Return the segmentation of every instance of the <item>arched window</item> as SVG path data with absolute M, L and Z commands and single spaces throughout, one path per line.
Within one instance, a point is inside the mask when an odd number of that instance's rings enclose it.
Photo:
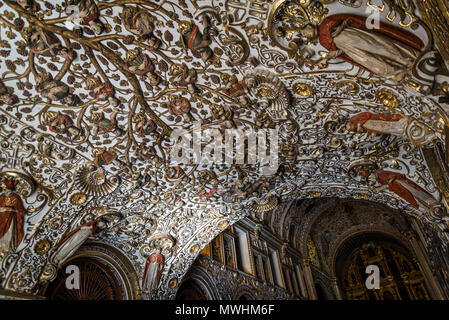
M 45 292 L 45 296 L 50 300 L 121 300 L 123 295 L 117 279 L 109 268 L 105 264 L 94 258 L 86 257 L 82 257 L 71 260 L 68 264 L 78 267 L 79 273 L 79 281 L 77 286 L 69 287 L 66 284 L 66 279 L 76 274 L 73 272 L 66 273 L 66 266 L 63 266 L 58 272 L 56 279 L 50 282 Z M 76 284 L 70 280 L 69 283 Z M 78 281 L 76 277 L 73 281 Z
M 206 294 L 201 287 L 196 281 L 192 279 L 188 279 L 181 284 L 176 295 L 176 300 L 180 301 L 193 300 L 207 300 L 207 296 Z

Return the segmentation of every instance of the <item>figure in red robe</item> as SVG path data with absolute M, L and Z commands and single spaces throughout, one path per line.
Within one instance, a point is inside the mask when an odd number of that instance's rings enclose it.
M 362 112 L 355 115 L 350 118 L 347 128 L 351 131 L 361 131 L 362 129 L 369 132 L 377 134 L 390 134 L 399 136 L 403 136 L 407 127 L 408 122 L 407 118 L 399 114 L 394 114 L 386 113 L 376 114 L 369 112 Z
M 162 271 L 164 263 L 164 258 L 159 249 L 157 249 L 155 253 L 151 254 L 148 258 L 145 265 L 144 273 L 142 281 L 142 287 L 144 291 L 152 292 L 156 290 L 159 284 L 160 279 L 162 274 Z
M 431 209 L 439 205 L 439 203 L 433 196 L 418 185 L 409 179 L 403 174 L 395 172 L 379 170 L 372 173 L 371 174 L 381 186 L 378 190 L 386 189 L 386 188 L 408 202 L 414 207 L 420 211 L 427 212 Z M 363 170 L 360 175 L 365 178 L 369 176 L 370 174 L 369 170 Z
M 203 15 L 202 24 L 203 22 L 204 33 L 201 33 L 198 26 L 192 22 L 186 21 L 180 21 L 178 29 L 181 35 L 180 39 L 183 45 L 183 50 L 186 55 L 188 48 L 195 56 L 195 54 L 199 55 L 204 63 L 209 64 L 213 62 L 213 52 L 210 46 L 212 41 L 209 35 L 210 30 L 210 20 L 207 15 Z
M 4 193 L 0 195 L 0 253 L 10 252 L 14 252 L 21 242 L 24 234 L 24 219 L 26 211 L 22 203 L 21 197 L 13 192 L 19 181 L 12 178 L 6 178 L 3 182 Z

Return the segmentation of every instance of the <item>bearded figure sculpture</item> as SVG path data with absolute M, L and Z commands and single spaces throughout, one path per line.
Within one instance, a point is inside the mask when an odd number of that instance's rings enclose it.
M 156 25 L 161 25 L 161 23 L 152 15 L 146 11 L 140 10 L 135 7 L 129 6 L 125 7 L 120 15 L 122 19 L 125 29 L 130 32 L 137 36 L 141 39 L 147 42 L 151 49 L 158 49 L 161 43 L 161 40 L 155 37 L 153 33 Z
M 77 10 L 74 21 L 77 24 L 89 26 L 97 35 L 102 33 L 105 28 L 103 24 L 99 19 L 100 15 L 100 12 L 94 0 L 70 0 L 68 5 L 76 6 Z
M 72 50 L 62 46 L 60 41 L 54 34 L 47 32 L 43 29 L 38 27 L 26 27 L 22 32 L 23 37 L 27 42 L 30 49 L 35 55 L 41 55 L 45 56 L 52 57 L 59 55 L 65 59 L 71 61 L 76 57 L 76 53 Z
M 0 80 L 0 102 L 8 104 L 8 105 L 12 105 L 16 104 L 19 100 L 19 98 L 12 92 L 14 91 L 13 88 L 6 87 L 4 83 Z
M 99 77 L 89 76 L 86 82 L 86 88 L 90 91 L 90 95 L 96 99 L 100 101 L 107 101 L 112 105 L 110 106 L 116 107 L 120 104 L 120 100 L 115 98 L 115 94 L 113 86 L 109 82 L 103 83 Z
M 67 105 L 72 106 L 76 105 L 80 103 L 80 98 L 72 93 L 73 89 L 63 82 L 58 80 L 54 80 L 51 74 L 47 73 L 43 73 L 36 76 L 36 89 L 41 95 L 51 101 L 58 101 Z

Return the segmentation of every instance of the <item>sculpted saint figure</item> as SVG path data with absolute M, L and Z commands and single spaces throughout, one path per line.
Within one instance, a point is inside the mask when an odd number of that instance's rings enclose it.
M 337 57 L 356 66 L 360 67 L 385 79 L 391 80 L 397 83 L 405 82 L 409 83 L 413 78 L 413 87 L 428 86 L 433 83 L 434 77 L 420 80 L 413 76 L 412 72 L 417 62 L 424 47 L 423 41 L 414 35 L 400 29 L 381 22 L 379 29 L 367 29 L 366 24 L 366 18 L 352 15 L 335 15 L 325 18 L 318 28 L 318 36 L 321 44 L 330 51 L 324 58 L 319 61 L 318 66 L 323 67 L 327 66 L 327 61 Z
M 175 116 L 181 116 L 185 122 L 190 123 L 194 120 L 193 116 L 191 114 L 191 105 L 188 99 L 180 95 L 171 95 L 169 98 L 169 102 L 163 105 L 167 107 L 170 113 Z
M 92 134 L 95 136 L 99 134 L 103 134 L 111 132 L 118 136 L 123 135 L 123 130 L 119 128 L 116 117 L 119 111 L 115 109 L 111 114 L 108 120 L 103 112 L 94 112 L 91 116 L 87 118 L 92 124 L 91 129 L 92 127 Z
M 407 118 L 399 114 L 390 114 L 388 113 L 376 114 L 369 112 L 362 112 L 351 117 L 347 126 L 348 130 L 353 131 L 366 131 L 377 134 L 388 134 L 400 136 L 404 136 L 407 126 L 408 122 Z
M 95 238 L 96 232 L 100 230 L 105 227 L 105 222 L 101 221 L 90 221 L 84 224 L 79 226 L 70 232 L 55 246 L 51 255 L 50 260 L 53 264 L 59 267 L 78 250 L 81 245 L 89 238 Z
M 189 69 L 186 64 L 173 64 L 170 68 L 169 76 L 172 76 L 170 80 L 174 85 L 179 86 L 186 87 L 190 94 L 195 94 L 199 89 L 194 85 L 197 80 L 197 73 L 195 69 Z
M 160 25 L 162 24 L 152 15 L 147 11 L 138 9 L 137 7 L 129 6 L 125 7 L 120 15 L 124 24 L 126 30 L 132 33 L 142 39 L 148 42 L 149 46 L 153 49 L 158 49 L 161 43 L 161 40 L 155 37 L 153 33 L 155 28 L 155 24 Z
M 109 82 L 103 83 L 100 78 L 93 76 L 89 76 L 86 82 L 86 89 L 90 91 L 90 95 L 96 99 L 100 101 L 108 101 L 112 107 L 117 107 L 121 102 L 114 96 L 115 94 L 113 86 Z
M 52 57 L 58 55 L 68 60 L 73 60 L 76 55 L 74 51 L 62 46 L 60 41 L 54 34 L 47 32 L 41 28 L 37 27 L 26 27 L 22 32 L 24 38 L 27 42 L 30 49 L 35 55 L 39 55 L 48 56 Z
M 127 64 L 126 69 L 129 72 L 141 76 L 146 76 L 149 78 L 151 85 L 156 86 L 160 83 L 161 79 L 155 72 L 155 67 L 151 60 L 147 55 L 142 52 L 140 48 L 132 49 L 127 51 L 125 60 Z
M 204 63 L 208 64 L 212 63 L 213 53 L 212 49 L 209 46 L 212 41 L 209 35 L 210 25 L 210 21 L 207 15 L 203 15 L 203 19 L 202 21 L 204 29 L 202 34 L 199 30 L 199 27 L 194 23 L 190 21 L 182 21 L 179 23 L 178 30 L 181 35 L 180 39 L 183 45 L 184 54 L 188 55 L 187 54 L 188 49 L 192 51 L 193 54 L 197 54 L 200 56 Z
M 5 86 L 5 85 L 0 79 L 0 102 L 5 103 L 9 105 L 13 105 L 19 101 L 18 96 L 13 93 L 13 89 Z
M 440 204 L 433 196 L 418 185 L 409 179 L 403 174 L 395 172 L 377 169 L 375 170 L 362 170 L 360 174 L 361 178 L 366 178 L 370 177 L 376 180 L 381 186 L 377 190 L 379 191 L 387 189 L 405 200 L 417 209 L 425 213 L 427 213 Z
M 53 80 L 52 74 L 47 73 L 42 74 L 38 74 L 36 77 L 36 90 L 44 97 L 52 101 L 58 101 L 67 105 L 72 106 L 77 105 L 80 101 L 79 97 L 73 94 L 72 93 L 72 89 L 66 84 L 61 81 L 57 80 Z
M 164 262 L 164 258 L 159 248 L 154 253 L 149 256 L 146 262 L 142 282 L 142 287 L 144 291 L 153 292 L 157 289 L 162 273 Z
M 24 219 L 26 212 L 25 208 L 23 206 L 21 197 L 14 192 L 15 188 L 19 181 L 12 178 L 5 178 L 2 183 L 4 193 L 0 195 L 0 253 L 14 252 L 23 239 L 24 231 L 23 224 L 24 226 Z
M 134 122 L 136 123 L 135 128 L 135 132 L 141 137 L 148 135 L 154 138 L 158 138 L 159 137 L 159 133 L 157 131 L 158 127 L 156 123 L 151 119 L 146 117 L 145 113 L 139 113 L 134 116 Z
M 246 83 L 243 80 L 239 81 L 235 75 L 221 74 L 221 78 L 225 86 L 222 90 L 225 94 L 233 98 L 237 99 L 237 100 L 240 104 L 247 105 L 249 101 L 248 100 L 247 96 L 248 92 Z
M 78 8 L 74 21 L 75 23 L 83 25 L 88 25 L 97 35 L 102 33 L 104 29 L 103 23 L 99 20 L 100 12 L 94 0 L 70 0 L 69 5 L 77 6 Z

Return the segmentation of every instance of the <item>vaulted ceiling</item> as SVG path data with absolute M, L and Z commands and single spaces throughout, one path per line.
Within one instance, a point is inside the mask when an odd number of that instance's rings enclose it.
M 173 297 L 177 286 L 201 249 L 226 227 L 248 214 L 261 221 L 266 213 L 284 211 L 292 200 L 323 197 L 355 198 L 379 202 L 435 224 L 441 224 L 444 220 L 426 215 L 387 189 L 377 190 L 373 183 L 351 174 L 350 169 L 361 160 L 404 175 L 443 203 L 440 209 L 445 211 L 440 184 L 436 183 L 421 148 L 445 143 L 444 126 L 449 122 L 444 103 L 438 104 L 438 97 L 448 93 L 444 46 L 444 23 L 429 24 L 448 10 L 442 1 L 422 1 L 366 0 L 236 1 L 222 0 L 208 1 L 82 0 L 68 4 L 64 1 L 17 1 L 0 2 L 0 60 L 2 104 L 0 108 L 1 177 L 15 176 L 20 182 L 18 189 L 26 207 L 25 236 L 15 253 L 4 256 L 2 264 L 3 288 L 33 293 L 38 282 L 53 277 L 56 267 L 47 261 L 52 248 L 66 232 L 87 221 L 104 217 L 108 226 L 96 237 L 124 251 L 141 275 L 147 256 L 156 247 L 162 247 L 165 263 L 158 297 Z M 399 35 L 422 41 L 420 63 L 413 64 L 412 78 L 400 83 L 386 79 L 358 65 L 338 58 L 326 60 L 327 50 L 316 33 L 325 19 L 340 14 L 366 17 L 378 15 L 384 25 L 397 27 Z M 174 143 L 169 135 L 182 129 L 186 136 L 200 127 L 204 129 L 276 129 L 279 135 L 279 171 L 274 175 L 262 175 L 258 164 L 246 165 L 191 163 L 175 166 L 169 162 Z M 347 130 L 348 119 L 363 111 L 400 114 L 408 119 L 408 127 L 401 136 Z M 79 8 L 92 11 L 88 18 L 78 19 Z M 427 6 L 440 9 L 430 12 L 425 10 Z M 203 147 L 210 142 L 203 138 Z

